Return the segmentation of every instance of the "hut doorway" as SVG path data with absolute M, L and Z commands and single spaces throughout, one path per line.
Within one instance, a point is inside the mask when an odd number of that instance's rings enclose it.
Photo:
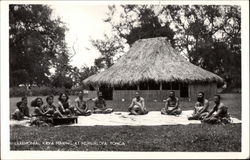
M 181 83 L 180 86 L 180 97 L 186 98 L 189 97 L 188 86 L 188 84 L 186 83 Z
M 107 85 L 102 85 L 99 87 L 99 91 L 103 92 L 102 93 L 103 98 L 106 100 L 113 100 L 113 88 Z

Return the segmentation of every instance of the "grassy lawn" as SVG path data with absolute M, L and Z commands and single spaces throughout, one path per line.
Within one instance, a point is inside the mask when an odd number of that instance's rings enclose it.
M 190 151 L 200 151 L 223 152 L 231 151 L 234 152 L 241 152 L 241 124 L 217 125 L 209 125 L 205 124 L 199 125 L 194 125 L 156 126 L 116 126 L 70 127 L 65 126 L 55 127 L 26 127 L 16 126 L 10 128 L 10 134 L 11 150 L 48 150 L 93 151 Z M 229 106 L 229 111 L 233 117 L 241 119 L 241 94 L 222 94 L 222 102 Z M 109 101 L 106 103 L 117 111 L 126 111 L 130 102 L 119 102 Z M 164 106 L 164 102 L 147 102 L 146 104 L 149 111 L 159 111 Z M 21 98 L 11 98 L 10 105 L 10 112 L 15 111 L 15 103 Z M 188 110 L 193 108 L 193 102 L 182 102 L 183 110 Z M 90 108 L 94 107 L 91 101 L 89 104 Z M 29 97 L 29 102 L 36 97 Z M 76 97 L 69 97 L 73 100 Z
M 88 127 L 67 127 L 65 126 L 48 128 L 50 127 L 37 128 L 39 127 L 11 127 L 11 150 L 44 150 L 85 151 L 174 151 L 200 151 L 223 152 L 228 151 L 237 152 L 241 151 L 241 124 L 233 124 L 224 126 L 216 125 L 215 126 L 205 124 L 203 125 L 191 125 L 185 126 L 181 125 L 171 126 L 143 126 L 139 127 L 129 126 L 115 126 L 106 127 L 102 126 Z M 24 145 L 21 143 L 28 143 L 26 142 L 33 143 Z

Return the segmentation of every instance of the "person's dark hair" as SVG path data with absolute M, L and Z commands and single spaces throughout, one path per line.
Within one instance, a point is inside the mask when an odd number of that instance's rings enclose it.
M 204 92 L 201 91 L 197 94 L 202 94 L 203 98 L 205 96 Z
M 64 94 L 66 97 L 66 101 L 68 101 L 68 97 L 69 98 L 67 94 L 65 93 L 60 93 L 58 100 L 61 101 L 62 101 L 62 95 Z
M 31 106 L 33 107 L 37 107 L 38 106 L 37 101 L 40 99 L 43 105 L 43 101 L 42 98 L 38 97 L 36 99 L 31 102 Z
M 21 99 L 22 102 L 24 100 L 28 98 L 25 96 L 24 95 Z
M 174 93 L 175 95 L 175 91 L 171 90 L 170 93 Z
M 218 97 L 220 101 L 221 97 L 221 96 L 217 94 L 215 95 L 214 96 L 214 97 Z
M 49 98 L 55 99 L 54 98 L 54 96 L 52 95 L 50 95 L 46 97 L 46 101 L 47 103 Z

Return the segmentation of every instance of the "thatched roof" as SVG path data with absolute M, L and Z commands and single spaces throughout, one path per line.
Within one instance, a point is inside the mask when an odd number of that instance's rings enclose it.
M 102 72 L 91 76 L 84 80 L 83 83 L 90 84 L 103 84 L 103 83 L 112 85 L 135 84 L 142 81 L 153 80 L 157 82 L 161 81 L 170 82 L 176 82 L 174 81 L 191 83 L 196 82 L 223 82 L 223 79 L 217 75 L 203 69 L 189 62 L 182 56 L 173 49 L 167 39 L 162 37 L 155 38 L 141 39 L 137 41 L 132 45 L 131 49 L 118 60 L 114 65 Z

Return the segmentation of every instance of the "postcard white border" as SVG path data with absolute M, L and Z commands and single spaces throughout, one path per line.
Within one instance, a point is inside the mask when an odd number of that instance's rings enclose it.
M 188 159 L 199 159 L 203 158 L 218 159 L 222 158 L 225 159 L 236 159 L 240 158 L 244 159 L 249 157 L 249 1 L 221 1 L 223 0 L 215 1 L 181 1 L 170 1 L 106 1 L 1 1 L 1 73 L 1 158 L 6 159 L 78 159 L 120 159 L 118 158 L 135 159 L 139 158 L 148 159 L 178 159 L 183 158 Z M 8 4 L 24 4 L 26 3 L 33 4 L 65 4 L 69 5 L 74 4 L 84 5 L 85 4 L 92 5 L 123 4 L 127 3 L 132 4 L 153 4 L 168 5 L 173 4 L 185 5 L 183 4 L 192 5 L 196 4 L 201 5 L 213 4 L 220 5 L 241 5 L 242 25 L 242 151 L 240 152 L 109 152 L 105 151 L 99 152 L 69 151 L 65 152 L 61 151 L 10 151 L 9 132 L 10 132 L 9 121 L 9 59 L 8 55 L 9 51 L 8 22 Z

